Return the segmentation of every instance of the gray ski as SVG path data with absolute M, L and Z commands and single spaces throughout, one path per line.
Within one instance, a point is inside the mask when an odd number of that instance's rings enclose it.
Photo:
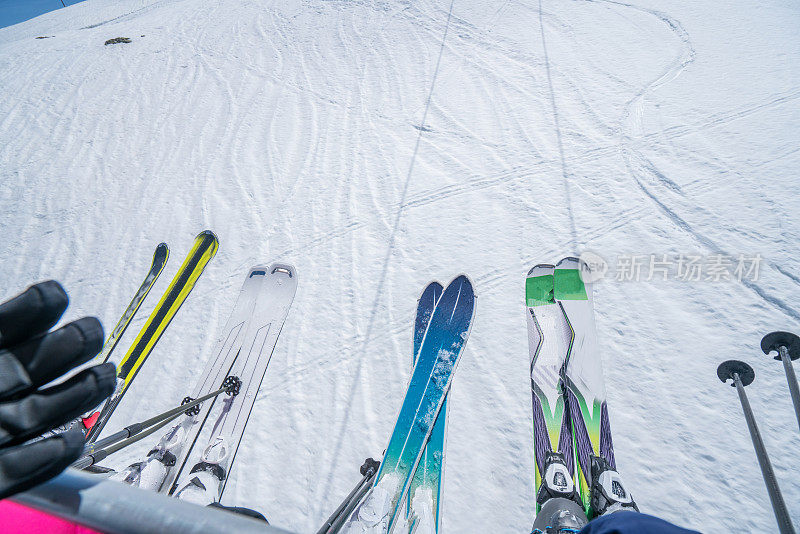
M 115 477 L 132 485 L 156 491 L 166 491 L 174 481 L 177 475 L 177 470 L 174 466 L 183 464 L 200 431 L 212 405 L 212 401 L 204 404 L 179 418 L 163 436 L 143 461 L 135 463 L 119 473 Z M 241 349 L 246 329 L 253 312 L 260 290 L 269 270 L 269 266 L 255 266 L 250 269 L 238 295 L 234 308 L 197 383 L 192 392 L 192 398 L 198 398 L 218 388 L 229 374 L 232 366 Z
M 195 450 L 182 463 L 176 464 L 176 480 L 169 492 L 178 498 L 205 505 L 220 501 L 244 431 L 286 317 L 293 301 L 297 286 L 297 278 L 293 266 L 273 263 L 261 287 L 257 302 L 246 330 L 240 352 L 229 373 L 242 379 L 241 391 L 238 395 L 227 398 L 221 403 L 215 403 L 214 413 L 210 418 L 213 424 L 209 438 L 202 450 Z

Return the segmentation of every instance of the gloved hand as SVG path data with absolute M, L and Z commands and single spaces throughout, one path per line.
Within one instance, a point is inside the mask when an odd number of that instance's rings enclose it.
M 103 328 L 97 318 L 85 317 L 51 332 L 47 331 L 58 321 L 68 304 L 67 294 L 58 282 L 48 281 L 30 287 L 20 295 L 0 305 L 0 500 L 32 487 L 57 475 L 80 456 L 84 443 L 83 433 L 77 429 L 31 443 L 25 442 L 47 431 L 72 420 L 96 406 L 113 392 L 115 385 L 115 365 L 108 363 L 86 369 L 62 383 L 46 388 L 41 387 L 87 361 L 99 352 L 103 343 Z

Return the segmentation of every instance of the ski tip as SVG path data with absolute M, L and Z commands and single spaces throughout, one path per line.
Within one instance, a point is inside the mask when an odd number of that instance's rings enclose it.
M 447 289 L 445 289 L 445 292 L 452 287 L 456 287 L 462 293 L 466 291 L 470 294 L 473 299 L 478 297 L 474 294 L 474 290 L 472 282 L 466 274 L 460 274 L 453 279 L 448 285 Z
M 266 276 L 269 271 L 269 266 L 261 265 L 257 265 L 250 268 L 248 275 L 248 279 L 257 276 Z
M 169 256 L 169 248 L 166 243 L 162 242 L 157 246 L 153 256 L 153 264 L 164 264 L 167 260 Z
M 581 261 L 578 257 L 569 256 L 561 259 L 556 265 L 557 268 L 568 268 L 572 269 L 575 268 L 579 268 Z
M 555 267 L 550 264 L 540 264 L 535 266 L 529 271 L 525 281 L 525 300 L 527 308 L 531 308 L 555 303 L 554 298 L 554 279 Z
M 295 278 L 296 274 L 294 267 L 288 264 L 275 263 L 271 265 L 269 273 L 272 275 L 278 274 L 286 276 L 290 278 Z
M 545 275 L 549 274 L 553 274 L 555 266 L 551 264 L 537 264 L 528 271 L 527 277 L 533 277 Z
M 427 295 L 432 294 L 436 299 L 440 296 L 444 289 L 441 283 L 434 280 L 429 283 L 423 290 L 417 300 L 419 301 L 427 296 Z
M 210 238 L 215 242 L 217 243 L 219 242 L 218 238 L 214 232 L 210 230 L 207 229 L 199 233 L 197 236 L 198 239 L 201 238 L 205 239 Z
M 472 285 L 471 281 L 467 275 L 462 273 L 455 277 L 448 285 L 452 285 L 455 283 L 463 284 L 465 283 L 471 285 Z

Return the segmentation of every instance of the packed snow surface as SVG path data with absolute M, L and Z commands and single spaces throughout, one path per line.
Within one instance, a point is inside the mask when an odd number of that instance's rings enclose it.
M 121 358 L 200 230 L 213 229 L 221 248 L 161 340 L 107 428 L 107 433 L 180 402 L 194 382 L 231 308 L 248 266 L 281 260 L 297 266 L 299 289 L 255 405 L 222 502 L 259 509 L 277 526 L 300 532 L 314 532 L 358 480 L 364 457 L 381 457 L 410 376 L 413 318 L 417 297 L 427 281 L 469 274 L 478 296 L 477 315 L 451 391 L 442 523 L 446 532 L 529 532 L 533 517 L 533 450 L 528 350 L 524 310 L 524 275 L 532 265 L 591 249 L 612 266 L 595 288 L 595 304 L 618 466 L 643 511 L 707 532 L 767 532 L 776 527 L 735 392 L 714 374 L 720 361 L 737 357 L 754 365 L 757 380 L 747 389 L 792 516 L 800 523 L 800 439 L 781 366 L 757 349 L 762 335 L 778 329 L 800 332 L 800 204 L 797 193 L 800 158 L 800 7 L 792 0 L 714 2 L 579 0 L 569 1 L 381 0 L 88 0 L 0 31 L 0 297 L 10 297 L 34 281 L 53 278 L 64 283 L 73 301 L 65 319 L 97 314 L 110 330 L 138 286 L 160 240 L 171 245 L 170 262 L 116 352 Z M 650 275 L 647 256 L 639 280 L 615 280 L 627 257 L 652 254 L 732 257 L 762 255 L 757 279 L 709 281 Z M 117 469 L 142 456 L 157 438 L 108 459 Z M 103 45 L 115 37 L 130 37 L 130 44 Z

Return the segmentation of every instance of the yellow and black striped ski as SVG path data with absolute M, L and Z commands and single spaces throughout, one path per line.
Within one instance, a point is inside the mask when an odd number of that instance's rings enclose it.
M 166 243 L 161 242 L 157 247 L 154 254 L 150 270 L 136 293 L 118 322 L 108 337 L 96 359 L 103 362 L 108 362 L 112 352 L 118 343 L 137 311 L 161 273 L 167 262 L 169 255 L 169 249 Z
M 198 235 L 192 248 L 164 294 L 125 356 L 117 367 L 118 384 L 115 391 L 102 408 L 98 417 L 87 434 L 87 443 L 93 442 L 98 436 L 122 398 L 134 378 L 167 327 L 191 291 L 208 262 L 213 258 L 218 248 L 218 238 L 210 231 L 206 230 Z

